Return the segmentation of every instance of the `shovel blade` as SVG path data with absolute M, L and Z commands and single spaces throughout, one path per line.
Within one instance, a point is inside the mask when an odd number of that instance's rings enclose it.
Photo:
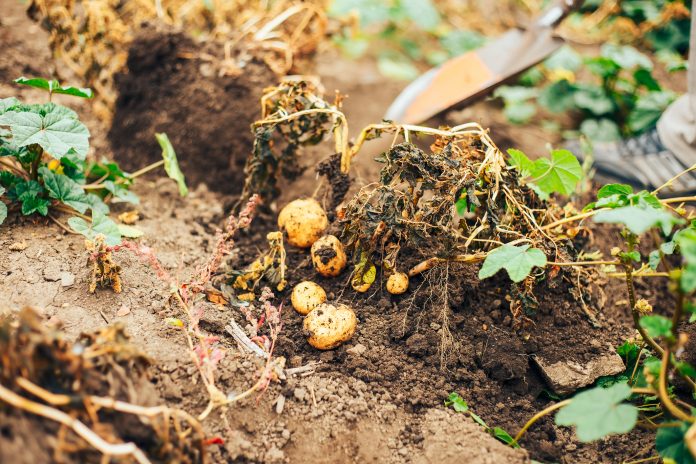
M 439 66 L 423 74 L 406 87 L 394 101 L 385 115 L 385 119 L 404 124 L 415 124 L 420 123 L 452 107 L 462 107 L 489 93 L 496 87 L 508 81 L 546 58 L 564 43 L 563 39 L 553 35 L 552 29 L 546 28 L 539 30 L 527 30 L 513 29 L 478 49 L 451 59 Z

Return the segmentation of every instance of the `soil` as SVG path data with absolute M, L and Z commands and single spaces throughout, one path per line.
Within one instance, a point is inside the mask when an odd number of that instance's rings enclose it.
M 537 304 L 525 329 L 514 324 L 508 300 L 512 285 L 504 275 L 479 283 L 476 265 L 451 265 L 448 269 L 438 268 L 411 281 L 411 291 L 392 297 L 377 284 L 369 294 L 357 294 L 350 288 L 347 271 L 336 280 L 317 277 L 306 251 L 289 248 L 288 252 L 289 286 L 278 298 L 284 303 L 283 328 L 276 351 L 292 368 L 317 363 L 314 372 L 290 376 L 261 395 L 232 406 L 225 414 L 230 428 L 216 412 L 204 423 L 209 436 L 220 436 L 225 443 L 209 447 L 212 462 L 529 463 L 616 463 L 654 456 L 654 433 L 643 429 L 590 444 L 579 443 L 570 429 L 555 426 L 551 417 L 540 420 L 524 437 L 521 450 L 510 449 L 487 434 L 469 418 L 442 405 L 449 392 L 458 392 L 490 426 L 501 426 L 513 435 L 531 416 L 553 402 L 532 357 L 583 362 L 634 335 L 622 284 L 588 277 L 580 281 L 585 306 L 595 313 L 597 324 L 589 319 L 582 302 L 569 291 L 577 286 L 564 272 L 537 285 Z M 180 198 L 173 182 L 149 174 L 134 187 L 141 199 L 139 228 L 166 268 L 183 280 L 212 253 L 215 229 L 220 226 L 236 197 L 225 195 L 241 188 L 239 167 L 251 148 L 248 127 L 258 109 L 258 95 L 272 79 L 259 63 L 251 62 L 240 76 L 222 78 L 204 69 L 207 62 L 181 52 L 197 53 L 198 46 L 180 34 L 151 30 L 134 43 L 128 73 L 118 81 L 121 94 L 109 136 L 80 104 L 97 145 L 134 170 L 160 157 L 153 131 L 167 131 L 178 153 L 187 177 L 195 187 L 186 199 Z M 208 401 L 180 330 L 165 325 L 165 318 L 181 316 L 169 301 L 167 288 L 147 265 L 123 250 L 113 256 L 123 269 L 124 292 L 117 294 L 105 289 L 89 295 L 87 257 L 81 237 L 68 234 L 44 219 L 11 216 L 0 229 L 0 310 L 15 311 L 27 305 L 36 309 L 49 325 L 60 327 L 69 340 L 115 322 L 123 323 L 133 342 L 154 361 L 146 373 L 151 404 L 165 403 L 198 414 Z M 328 91 L 338 88 L 349 95 L 344 107 L 353 129 L 378 120 L 401 85 L 381 78 L 372 62 L 350 63 L 327 52 L 316 65 Z M 301 317 L 290 308 L 291 286 L 310 278 L 325 287 L 330 302 L 349 304 L 360 321 L 352 341 L 334 350 L 320 353 L 305 342 Z M 12 45 L 0 59 L 0 77 L 3 82 L 23 73 L 40 74 L 51 67 L 44 34 L 25 18 L 17 2 L 0 0 L 5 15 L 0 21 L 0 40 Z M 9 413 L 0 405 L 0 462 L 37 463 L 54 462 L 55 430 L 30 415 Z M 254 383 L 261 366 L 255 358 L 239 350 L 224 329 L 231 317 L 242 323 L 243 317 L 233 308 L 206 304 L 200 327 L 223 340 L 229 350 L 219 369 L 219 384 L 225 392 L 241 392 Z M 316 189 L 316 173 L 309 169 L 239 236 L 230 262 L 238 269 L 252 262 L 265 247 L 265 233 L 274 229 L 277 206 Z M 381 147 L 372 141 L 354 163 L 353 189 L 375 178 L 376 168 L 369 153 Z M 450 121 L 476 113 L 484 126 L 491 126 L 494 141 L 502 118 L 490 102 L 448 117 Z M 618 240 L 614 228 L 591 228 L 585 237 L 584 250 L 607 250 Z M 638 294 L 652 303 L 657 312 L 668 312 L 671 302 L 664 287 L 637 283 Z M 521 149 L 543 146 L 539 133 L 522 131 L 506 137 Z M 41 94 L 0 84 L 0 97 L 19 94 L 23 98 L 41 102 Z M 311 165 L 332 155 L 328 146 L 307 151 L 304 164 Z M 62 462 L 81 462 L 73 455 Z M 423 256 L 408 256 L 414 263 Z
M 161 158 L 161 149 L 154 137 L 154 133 L 167 133 L 177 153 L 183 171 L 189 183 L 195 185 L 205 182 L 214 189 L 228 193 L 241 191 L 244 164 L 252 143 L 250 126 L 260 115 L 259 101 L 264 88 L 276 83 L 276 77 L 263 61 L 250 58 L 241 68 L 227 71 L 216 64 L 221 62 L 221 44 L 200 45 L 182 33 L 149 26 L 143 29 L 130 47 L 126 72 L 115 79 L 119 95 L 109 136 L 115 159 L 127 170 L 134 171 Z

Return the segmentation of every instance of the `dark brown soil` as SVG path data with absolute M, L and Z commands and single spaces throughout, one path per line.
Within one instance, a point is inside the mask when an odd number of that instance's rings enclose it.
M 221 74 L 220 57 L 222 48 L 220 44 L 201 45 L 179 32 L 164 31 L 151 26 L 142 31 L 131 46 L 127 63 L 128 72 L 115 79 L 119 95 L 109 136 L 115 158 L 125 169 L 133 171 L 161 159 L 161 149 L 153 135 L 157 132 L 167 133 L 178 155 L 182 169 L 189 183 L 195 185 L 204 182 L 213 190 L 229 193 L 241 191 L 244 163 L 251 150 L 252 136 L 250 126 L 260 116 L 259 100 L 265 87 L 275 84 L 277 78 L 263 62 L 251 59 L 233 76 Z
M 291 368 L 319 362 L 315 373 L 292 376 L 223 413 L 216 413 L 204 423 L 209 436 L 220 436 L 225 444 L 210 446 L 211 462 L 324 462 L 529 464 L 530 460 L 564 463 L 616 463 L 654 456 L 652 432 L 641 430 L 586 445 L 578 442 L 569 428 L 557 427 L 549 417 L 538 422 L 521 441 L 526 450 L 512 450 L 489 436 L 468 418 L 444 407 L 443 401 L 450 392 L 458 392 L 489 425 L 503 427 L 513 435 L 534 413 L 553 403 L 531 357 L 540 354 L 552 360 L 586 360 L 633 335 L 622 282 L 607 282 L 588 276 L 578 283 L 563 272 L 538 284 L 535 293 L 539 304 L 526 314 L 528 325 L 516 325 L 507 298 L 515 289 L 504 275 L 479 283 L 476 265 L 450 265 L 411 280 L 411 289 L 401 297 L 383 292 L 381 278 L 369 294 L 357 294 L 350 288 L 347 271 L 334 280 L 317 277 L 306 251 L 288 249 L 289 287 L 282 295 L 284 326 L 276 352 Z M 200 55 L 198 46 L 181 34 L 151 29 L 134 43 L 127 74 L 119 79 L 120 97 L 109 136 L 116 158 L 132 171 L 160 158 L 153 131 L 169 133 L 190 183 L 199 184 L 185 200 L 178 197 L 175 185 L 167 179 L 139 181 L 135 189 L 141 198 L 143 241 L 154 248 L 167 269 L 186 279 L 213 249 L 214 229 L 221 224 L 231 200 L 207 189 L 234 192 L 241 188 L 241 166 L 252 145 L 248 126 L 256 117 L 261 89 L 274 81 L 264 66 L 251 60 L 238 77 L 220 77 Z M 164 318 L 181 316 L 169 302 L 167 289 L 146 265 L 124 251 L 114 255 L 123 268 L 124 292 L 118 295 L 106 290 L 88 295 L 88 270 L 81 236 L 67 235 L 45 219 L 10 217 L 0 230 L 0 308 L 14 311 L 28 304 L 38 309 L 48 323 L 59 325 L 69 339 L 117 320 L 124 324 L 134 343 L 154 360 L 146 375 L 155 399 L 197 414 L 206 407 L 207 396 L 190 359 L 182 333 L 164 324 Z M 333 351 L 319 352 L 306 344 L 301 317 L 290 308 L 289 293 L 293 285 L 308 278 L 324 286 L 330 300 L 351 305 L 360 320 L 354 339 Z M 338 87 L 350 95 L 345 107 L 353 129 L 381 119 L 383 110 L 401 86 L 378 76 L 373 62 L 351 63 L 328 54 L 317 65 L 329 92 Z M 37 429 L 34 417 L 9 411 L 0 404 L 0 462 L 52 462 L 55 428 Z M 260 367 L 258 361 L 238 349 L 224 329 L 229 319 L 244 320 L 236 309 L 205 304 L 201 328 L 221 338 L 229 352 L 219 368 L 219 386 L 226 392 L 240 392 L 253 384 Z M 30 26 L 14 2 L 0 25 L 0 38 L 20 52 L 0 56 L 0 78 L 48 68 L 47 54 L 36 55 L 46 37 L 36 34 L 28 46 L 22 31 Z M 316 190 L 315 172 L 308 169 L 298 181 L 285 187 L 280 200 L 255 219 L 250 230 L 239 235 L 231 263 L 236 270 L 250 264 L 266 246 L 265 234 L 274 228 L 277 206 Z M 484 103 L 447 118 L 453 123 L 466 116 L 492 127 L 494 141 L 502 118 L 491 103 Z M 638 295 L 648 299 L 659 313 L 671 310 L 665 286 L 637 282 Z M 592 227 L 583 249 L 607 251 L 619 239 L 613 229 Z M 374 142 L 355 161 L 352 180 L 355 187 L 374 180 L 376 169 L 368 154 Z M 524 148 L 543 147 L 543 132 L 504 129 L 510 144 Z M 326 146 L 308 152 L 303 163 L 308 165 L 332 153 Z M 592 324 L 573 289 L 581 288 L 584 301 L 600 325 Z M 105 138 L 97 125 L 87 121 L 96 139 Z M 348 189 L 344 178 L 330 182 L 340 191 Z M 63 274 L 75 277 L 74 285 L 62 285 Z M 424 256 L 414 253 L 404 259 L 416 262 Z M 39 94 L 28 92 L 22 96 L 38 101 Z M 1 85 L 2 97 L 15 89 Z M 219 414 L 229 420 L 229 430 Z

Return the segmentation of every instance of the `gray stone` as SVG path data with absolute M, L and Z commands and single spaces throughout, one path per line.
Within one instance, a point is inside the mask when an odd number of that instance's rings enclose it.
M 75 275 L 69 272 L 62 272 L 60 273 L 60 277 L 61 285 L 64 287 L 68 287 L 72 286 L 75 282 Z
M 591 384 L 600 377 L 619 374 L 623 372 L 625 368 L 622 358 L 613 350 L 609 351 L 599 355 L 588 362 L 583 364 L 573 361 L 560 361 L 552 363 L 539 356 L 533 357 L 548 384 L 555 393 L 561 395 L 566 395 Z

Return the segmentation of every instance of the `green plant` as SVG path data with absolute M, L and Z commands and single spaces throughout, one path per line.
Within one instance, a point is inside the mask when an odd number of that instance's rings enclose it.
M 457 412 L 468 414 L 471 418 L 487 432 L 495 438 L 514 448 L 518 448 L 520 447 L 512 436 L 501 427 L 489 427 L 484 420 L 470 409 L 468 404 L 457 392 L 452 392 L 445 401 L 444 405 L 448 407 L 450 406 Z
M 639 335 L 638 340 L 625 343 L 616 350 L 626 361 L 626 371 L 620 375 L 600 379 L 595 387 L 551 406 L 534 416 L 518 433 L 516 440 L 538 419 L 557 410 L 556 421 L 558 425 L 575 426 L 579 441 L 593 441 L 611 434 L 630 432 L 640 422 L 657 428 L 656 449 L 665 462 L 693 464 L 696 450 L 696 410 L 672 384 L 672 377 L 681 377 L 692 396 L 696 395 L 696 368 L 679 358 L 689 339 L 683 331 L 683 323 L 693 320 L 696 285 L 696 221 L 689 221 L 691 215 L 681 206 L 670 206 L 688 201 L 696 201 L 696 197 L 660 199 L 658 193 L 672 181 L 652 192 L 642 191 L 634 193 L 630 186 L 622 184 L 609 184 L 598 190 L 597 201 L 586 206 L 584 212 L 558 221 L 552 227 L 592 217 L 595 222 L 619 224 L 623 246 L 612 249 L 614 260 L 583 264 L 609 264 L 622 272 L 609 272 L 610 276 L 624 279 L 635 328 Z M 670 317 L 654 313 L 650 303 L 638 297 L 634 282 L 638 278 L 667 278 L 676 302 Z M 641 241 L 654 249 L 646 255 L 641 247 Z M 669 255 L 676 255 L 671 260 L 664 259 Z
M 333 39 L 343 52 L 352 58 L 356 58 L 380 50 L 376 55 L 378 67 L 382 74 L 393 79 L 410 80 L 419 75 L 418 63 L 431 66 L 438 65 L 450 58 L 479 47 L 485 42 L 485 37 L 479 33 L 471 30 L 459 30 L 452 27 L 451 23 L 438 5 L 430 0 L 384 0 L 370 1 L 334 0 L 328 12 L 330 17 L 343 21 L 343 26 L 340 31 Z
M 157 134 L 163 149 L 163 160 L 131 174 L 123 172 L 116 163 L 103 160 L 99 162 L 88 160 L 90 132 L 73 110 L 49 101 L 55 93 L 91 99 L 92 90 L 60 85 L 58 81 L 20 77 L 16 83 L 48 91 L 49 102 L 42 104 L 26 104 L 13 97 L 0 99 L 0 224 L 7 218 L 8 209 L 16 209 L 24 215 L 38 214 L 47 217 L 67 229 L 54 215 L 55 211 L 78 215 L 67 221 L 73 230 L 92 239 L 96 233 L 104 233 L 108 245 L 120 243 L 121 236 L 136 237 L 142 233 L 131 226 L 116 225 L 108 216 L 110 202 L 140 203 L 138 197 L 129 190 L 137 177 L 162 165 L 170 176 L 178 182 L 181 194 L 185 195 L 187 191 L 173 148 L 164 134 Z M 91 210 L 91 217 L 85 215 Z
M 510 121 L 516 123 L 527 123 L 541 108 L 552 114 L 570 112 L 576 116 L 577 130 L 591 141 L 610 141 L 640 133 L 653 126 L 666 107 L 674 100 L 675 94 L 661 86 L 653 76 L 653 63 L 649 57 L 628 45 L 605 44 L 601 48 L 599 56 L 582 57 L 569 46 L 564 47 L 546 61 L 533 73 L 529 73 L 519 86 L 508 86 L 497 89 L 495 95 L 504 100 L 504 112 Z M 592 76 L 591 82 L 576 82 L 575 75 L 584 71 Z M 565 133 L 566 137 L 576 137 L 577 133 L 570 131 Z

